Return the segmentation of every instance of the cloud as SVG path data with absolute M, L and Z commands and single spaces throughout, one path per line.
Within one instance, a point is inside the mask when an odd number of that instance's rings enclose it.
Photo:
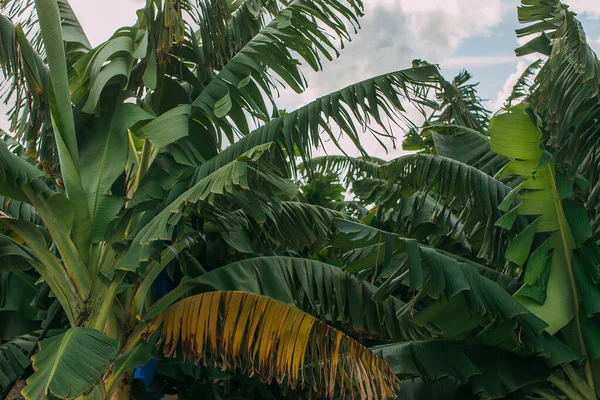
M 69 3 L 73 9 L 89 39 L 92 46 L 96 46 L 107 40 L 117 29 L 123 26 L 129 26 L 136 22 L 136 10 L 144 6 L 146 0 L 104 0 L 100 1 L 80 0 L 70 0 Z M 0 129 L 8 130 L 10 124 L 5 114 L 10 109 L 10 105 L 6 105 L 2 102 L 0 105 Z
M 448 56 L 466 39 L 478 35 L 489 35 L 490 29 L 501 22 L 504 15 L 510 8 L 500 0 L 405 0 L 401 0 L 400 3 L 410 22 L 410 28 L 424 53 L 427 58 L 434 62 L 440 62 L 444 58 Z
M 87 35 L 92 46 L 96 46 L 109 39 L 112 34 L 119 28 L 125 26 L 130 26 L 136 22 L 136 10 L 145 6 L 145 0 L 104 0 L 100 1 L 80 0 L 70 0 L 69 3 L 72 7 L 82 26 Z
M 504 64 L 514 63 L 515 59 L 515 56 L 475 56 L 471 57 L 451 57 L 445 60 L 444 61 L 442 66 L 448 68 L 453 68 L 460 67 L 464 68 L 490 66 Z
M 467 39 L 474 36 L 489 35 L 493 27 L 501 23 L 503 18 L 510 9 L 502 0 L 488 0 L 484 2 L 477 0 L 372 0 L 366 3 L 365 15 L 361 20 L 361 29 L 341 53 L 340 58 L 324 65 L 324 70 L 318 73 L 303 69 L 310 87 L 303 93 L 297 94 L 289 90 L 284 90 L 277 104 L 289 111 L 304 105 L 318 97 L 351 84 L 377 75 L 411 67 L 412 59 L 421 58 L 430 62 L 439 63 L 444 67 L 458 66 L 462 67 L 504 64 L 515 61 L 515 57 L 452 57 L 458 47 Z M 386 156 L 385 152 L 373 139 L 365 137 L 364 146 L 371 155 L 387 158 L 401 154 L 403 150 L 393 150 Z M 355 155 L 354 146 L 343 138 L 342 145 Z M 403 135 L 402 129 L 395 129 L 399 145 Z M 409 115 L 418 123 L 420 114 L 412 111 Z M 333 145 L 326 148 L 333 153 L 340 153 Z M 477 10 L 475 18 L 472 11 Z
M 585 14 L 588 18 L 593 19 L 600 19 L 600 2 L 597 0 L 569 0 L 565 3 L 569 4 L 571 10 L 579 14 Z
M 506 100 L 511 93 L 514 86 L 517 82 L 519 78 L 525 70 L 529 64 L 523 61 L 519 61 L 516 65 L 516 71 L 510 75 L 506 80 L 501 91 L 498 92 L 494 100 L 491 102 L 490 107 L 492 112 L 495 112 L 502 108 Z
M 452 57 L 458 47 L 467 39 L 474 36 L 490 35 L 491 29 L 501 23 L 508 10 L 515 8 L 506 5 L 506 0 L 402 0 L 371 0 L 365 3 L 365 15 L 361 20 L 362 28 L 341 53 L 341 57 L 333 62 L 325 62 L 324 71 L 319 73 L 304 69 L 309 85 L 308 91 L 300 95 L 285 89 L 278 102 L 281 108 L 293 110 L 318 97 L 356 82 L 381 74 L 410 67 L 413 58 L 420 58 L 447 66 L 489 65 L 509 62 L 504 57 Z M 101 2 L 92 2 L 88 0 L 69 0 L 92 43 L 96 45 L 107 39 L 118 27 L 132 24 L 135 20 L 135 10 L 143 6 L 145 0 L 105 0 Z M 376 146 L 374 139 L 364 145 L 369 149 Z M 1 119 L 0 126 L 5 126 Z
M 589 46 L 590 46 L 597 54 L 600 53 L 600 37 L 592 38 L 587 37 L 589 38 L 587 38 Z
M 419 58 L 446 66 L 482 66 L 513 62 L 515 57 L 452 57 L 459 45 L 466 39 L 473 36 L 489 34 L 491 28 L 499 24 L 509 8 L 500 0 L 489 0 L 483 3 L 477 0 L 373 0 L 366 3 L 365 15 L 361 20 L 362 28 L 342 52 L 338 59 L 324 65 L 324 70 L 318 73 L 304 69 L 309 85 L 308 91 L 298 95 L 290 91 L 282 91 L 281 106 L 289 110 L 294 109 L 318 97 L 351 84 L 377 75 L 410 67 L 412 59 Z M 477 18 L 466 11 L 477 9 Z

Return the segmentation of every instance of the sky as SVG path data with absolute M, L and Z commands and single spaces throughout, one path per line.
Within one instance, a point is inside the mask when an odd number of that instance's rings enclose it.
M 514 48 L 520 45 L 513 30 L 519 28 L 516 10 L 520 0 L 365 0 L 365 15 L 361 20 L 361 29 L 343 49 L 339 58 L 325 65 L 322 72 L 304 71 L 310 86 L 304 93 L 298 94 L 288 91 L 283 91 L 279 100 L 280 107 L 289 111 L 301 106 L 317 97 L 364 79 L 377 75 L 410 67 L 412 59 L 419 58 L 440 65 L 442 74 L 449 80 L 463 68 L 468 70 L 480 84 L 479 91 L 481 97 L 488 100 L 486 106 L 495 112 L 501 107 L 517 79 L 528 64 L 536 58 L 517 58 L 514 54 Z M 132 24 L 135 20 L 135 11 L 143 6 L 146 0 L 105 0 L 101 1 L 69 0 L 93 46 L 103 43 L 118 27 Z M 596 52 L 600 52 L 600 0 L 566 0 L 572 10 L 579 14 L 590 43 Z M 388 158 L 401 151 L 397 150 L 388 155 L 373 142 L 365 146 L 371 154 Z M 7 130 L 8 125 L 6 119 L 0 115 L 0 128 Z M 0 106 L 0 112 L 7 108 Z

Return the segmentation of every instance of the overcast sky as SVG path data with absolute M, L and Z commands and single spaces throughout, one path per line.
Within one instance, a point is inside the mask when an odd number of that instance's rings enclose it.
M 448 80 L 465 67 L 480 83 L 480 96 L 489 100 L 488 108 L 496 110 L 501 106 L 517 78 L 526 66 L 528 62 L 514 56 L 514 49 L 518 44 L 514 31 L 518 26 L 516 11 L 519 0 L 364 0 L 366 11 L 361 23 L 362 28 L 342 52 L 340 58 L 326 65 L 322 73 L 306 72 L 310 88 L 301 95 L 284 91 L 280 103 L 282 107 L 291 110 L 305 104 L 314 98 L 371 76 L 409 67 L 413 59 L 420 58 L 440 65 L 443 74 Z M 135 20 L 135 11 L 144 4 L 145 0 L 69 0 L 94 47 L 103 42 L 119 27 L 132 24 Z M 592 46 L 600 52 L 600 0 L 567 0 L 573 10 L 579 14 Z M 0 128 L 7 129 L 6 119 L 1 117 Z M 373 146 L 374 154 L 383 155 Z

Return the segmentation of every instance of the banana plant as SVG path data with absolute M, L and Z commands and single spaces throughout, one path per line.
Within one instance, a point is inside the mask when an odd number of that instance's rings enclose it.
M 365 337 L 429 336 L 429 330 L 401 325 L 394 317 L 400 306 L 392 300 L 382 306 L 369 299 L 373 290 L 340 271 L 332 278 L 328 264 L 318 264 L 314 282 L 322 281 L 319 304 L 281 298 L 281 287 L 270 293 L 254 293 L 250 280 L 243 296 L 209 280 L 211 273 L 253 256 L 285 253 L 306 258 L 324 246 L 335 218 L 351 218 L 345 213 L 296 201 L 296 155 L 310 161 L 312 149 L 328 138 L 339 140 L 331 127 L 334 123 L 363 153 L 361 131 L 370 132 L 380 140 L 391 138 L 387 120 L 399 122 L 408 100 L 423 109 L 434 104 L 420 93 L 438 84 L 437 67 L 426 65 L 393 72 L 350 85 L 288 113 L 279 113 L 274 96 L 279 84 L 301 93 L 308 86 L 297 60 L 318 71 L 325 60 L 332 60 L 357 27 L 364 8 L 359 0 L 273 1 L 149 1 L 138 11 L 135 25 L 119 28 L 107 41 L 93 48 L 67 0 L 37 0 L 33 2 L 6 3 L 0 19 L 0 59 L 7 99 L 15 101 L 11 114 L 11 132 L 0 142 L 1 247 L 3 279 L 46 285 L 59 304 L 66 319 L 52 323 L 66 330 L 62 333 L 44 329 L 31 346 L 16 337 L 2 349 L 11 365 L 0 364 L 3 391 L 29 370 L 24 357 L 31 359 L 32 371 L 21 394 L 27 399 L 122 396 L 132 391 L 132 369 L 162 356 L 150 350 L 162 346 L 165 357 L 176 356 L 178 341 L 185 347 L 183 366 L 202 360 L 203 364 L 238 370 L 288 389 L 336 398 L 343 395 L 376 398 L 395 397 L 399 381 L 388 365 L 365 346 Z M 20 306 L 34 294 L 3 291 L 0 297 L 11 296 L 4 304 Z M 336 294 L 339 283 L 347 281 L 347 289 L 366 293 L 362 302 Z M 175 287 L 161 297 L 157 295 L 157 282 L 166 274 Z M 387 320 L 384 330 L 375 319 L 360 318 L 366 307 Z M 272 359 L 273 349 L 280 349 L 278 360 Z M 33 317 L 32 331 L 40 328 Z M 349 301 L 353 307 L 336 308 Z
M 572 399 L 596 398 L 596 371 L 598 327 L 594 320 L 598 285 L 595 272 L 600 264 L 599 251 L 582 197 L 585 193 L 581 177 L 571 180 L 555 157 L 553 149 L 544 142 L 545 125 L 529 104 L 523 103 L 502 111 L 491 119 L 488 149 L 506 159 L 505 167 L 494 177 L 459 160 L 426 153 L 407 155 L 380 165 L 359 159 L 342 162 L 331 157 L 314 161 L 323 170 L 345 167 L 348 176 L 368 176 L 353 182 L 355 192 L 367 206 L 372 205 L 387 217 L 386 223 L 373 219 L 365 221 L 373 226 L 338 219 L 336 238 L 332 245 L 344 261 L 343 268 L 378 287 L 372 297 L 376 302 L 398 297 L 404 304 L 396 316 L 404 323 L 431 329 L 432 337 L 374 347 L 400 378 L 420 377 L 428 383 L 450 378 L 468 384 L 473 393 L 492 398 L 535 395 L 544 398 L 558 398 L 553 390 Z M 537 365 L 534 357 L 518 379 L 496 382 L 488 374 L 489 368 L 516 371 L 534 356 L 544 360 Z M 417 227 L 429 224 L 447 229 L 419 231 L 405 228 L 411 224 Z M 447 246 L 448 240 L 460 238 L 469 245 L 462 248 Z M 441 364 L 441 354 L 448 354 L 448 364 Z M 493 367 L 482 362 L 490 359 L 496 360 Z M 394 213 L 400 224 L 391 225 Z M 403 211 L 408 203 L 410 212 Z
M 23 392 L 24 398 L 128 397 L 140 390 L 131 371 L 157 358 L 160 385 L 187 396 L 239 397 L 342 397 L 381 398 L 439 392 L 442 379 L 452 382 L 446 393 L 466 397 L 596 398 L 598 331 L 596 323 L 598 279 L 596 154 L 597 62 L 574 15 L 559 1 L 526 1 L 520 9 L 520 21 L 534 23 L 518 34 L 545 32 L 517 52 L 540 51 L 550 57 L 524 94 L 525 101 L 490 119 L 464 72 L 452 84 L 441 78 L 435 66 L 424 63 L 350 85 L 291 112 L 279 113 L 274 94 L 279 83 L 301 93 L 307 86 L 297 60 L 319 71 L 357 27 L 364 6 L 357 0 L 202 2 L 148 0 L 133 26 L 118 29 L 107 41 L 92 49 L 67 0 L 40 0 L 9 5 L 0 19 L 2 72 L 13 101 L 11 134 L 4 134 L 0 149 L 2 282 L 18 282 L 27 289 L 15 294 L 2 287 L 1 303 L 10 317 L 47 286 L 65 314 L 63 322 L 26 314 L 28 325 L 0 347 L 0 383 L 4 390 L 33 367 Z M 393 137 L 386 121 L 404 118 L 406 100 L 434 116 L 422 130 L 430 135 L 434 147 L 387 162 L 367 157 L 361 145 L 361 127 L 381 141 Z M 300 170 L 311 177 L 327 171 L 343 175 L 371 210 L 362 224 L 337 198 L 318 205 L 304 203 L 293 180 Z M 311 151 L 328 138 L 339 144 L 334 124 L 365 154 L 361 159 L 311 157 Z M 164 278 L 174 286 L 165 290 L 157 287 Z M 439 94 L 439 104 L 428 99 L 430 90 Z
M 487 342 L 489 334 L 496 345 L 510 343 L 509 334 L 500 334 L 496 327 L 500 320 L 487 306 L 516 302 L 545 324 L 543 336 L 570 348 L 571 355 L 537 368 L 544 369 L 548 386 L 530 387 L 527 393 L 515 389 L 512 394 L 545 398 L 597 398 L 599 389 L 597 304 L 599 255 L 598 248 L 598 135 L 597 122 L 600 62 L 588 44 L 581 23 L 562 1 L 524 1 L 519 10 L 519 21 L 530 25 L 517 31 L 518 36 L 538 35 L 516 51 L 518 55 L 538 53 L 547 58 L 544 63 L 534 62 L 516 85 L 508 106 L 492 118 L 485 135 L 455 121 L 452 125 L 428 122 L 422 129 L 432 139 L 433 145 L 422 146 L 420 153 L 404 156 L 379 166 L 362 159 L 341 161 L 329 156 L 317 161 L 321 172 L 340 170 L 350 176 L 355 193 L 366 207 L 372 207 L 378 218 L 366 220 L 371 226 L 350 226 L 345 222 L 340 223 L 338 244 L 345 259 L 345 268 L 380 286 L 380 298 L 398 297 L 411 306 L 409 315 L 422 324 L 432 323 L 448 337 L 462 341 L 461 352 L 468 355 L 470 346 Z M 472 307 L 472 301 L 436 304 L 446 275 L 441 273 L 448 263 L 427 260 L 433 249 L 453 258 L 464 257 L 462 262 L 475 263 L 490 276 L 493 270 L 515 279 L 513 288 L 503 287 L 512 299 L 485 301 L 485 316 L 479 321 L 473 321 L 474 310 L 458 312 L 456 307 Z M 434 362 L 420 364 L 408 344 L 394 345 L 398 354 L 386 358 L 403 361 L 390 366 L 400 375 L 405 362 L 420 371 Z M 421 235 L 402 228 L 421 221 L 444 228 Z M 464 234 L 469 250 L 444 247 L 439 238 L 455 239 Z M 526 340 L 521 329 L 517 335 L 520 345 L 509 345 L 513 352 L 522 353 Z M 403 205 L 416 195 L 425 200 L 412 203 L 411 213 L 401 212 Z M 473 391 L 486 395 L 479 383 L 450 376 L 470 385 Z M 440 371 L 432 369 L 431 382 L 441 378 Z M 457 315 L 471 315 L 468 323 L 456 319 Z M 442 343 L 445 353 L 451 353 L 450 344 Z M 425 358 L 424 344 L 418 354 Z M 382 355 L 394 347 L 380 349 Z M 532 81 L 532 70 L 539 70 Z M 403 224 L 390 224 L 398 219 Z M 432 350 L 432 357 L 441 354 Z

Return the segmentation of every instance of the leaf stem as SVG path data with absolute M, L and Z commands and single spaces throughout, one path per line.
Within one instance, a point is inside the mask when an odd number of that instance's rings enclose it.
M 149 168 L 151 159 L 151 156 L 153 152 L 153 147 L 149 140 L 145 140 L 142 148 L 142 152 L 136 177 L 134 182 L 134 186 L 133 191 L 137 190 L 139 183 Z
M 104 294 L 102 299 L 100 299 L 101 303 L 100 305 L 92 317 L 89 326 L 94 329 L 103 332 L 116 295 L 120 284 L 120 280 L 115 280 L 110 283 L 109 288 Z
M 35 207 L 44 223 L 44 225 L 50 234 L 60 253 L 66 273 L 71 279 L 81 299 L 84 301 L 88 298 L 90 289 L 91 278 L 84 261 L 76 246 L 67 234 L 70 234 L 61 229 L 61 216 L 55 214 L 55 213 L 41 195 L 35 193 L 29 185 L 25 185 L 21 188 L 33 206 Z
M 557 375 L 552 375 L 548 377 L 548 381 L 555 385 L 569 400 L 585 400 L 585 398 L 581 395 L 579 393 L 568 381 L 562 378 Z
M 154 147 L 147 138 L 144 142 L 142 149 L 142 152 L 137 172 L 135 177 L 132 189 L 131 198 L 136 191 L 143 177 L 148 170 L 151 162 Z M 138 225 L 140 220 L 141 215 L 137 212 L 131 219 L 126 230 L 127 234 L 134 231 Z
M 551 184 L 558 220 L 561 239 L 565 252 L 566 265 L 569 276 L 569 281 L 573 295 L 575 313 L 575 321 L 577 332 L 582 354 L 586 358 L 584 370 L 587 382 L 591 389 L 595 392 L 594 380 L 591 369 L 589 358 L 581 328 L 580 313 L 580 298 L 575 279 L 573 269 L 571 253 L 572 249 L 571 242 L 569 239 L 569 229 L 562 203 L 557 190 L 555 173 L 553 164 L 549 163 L 546 167 L 548 171 L 550 184 Z
M 159 261 L 155 260 L 148 264 L 147 269 L 147 273 L 136 290 L 131 304 L 130 315 L 129 317 L 132 324 L 136 321 L 138 315 L 142 315 L 144 306 L 149 291 L 153 283 L 169 262 L 171 262 L 175 257 L 175 252 L 181 250 L 168 248 L 161 253 Z

